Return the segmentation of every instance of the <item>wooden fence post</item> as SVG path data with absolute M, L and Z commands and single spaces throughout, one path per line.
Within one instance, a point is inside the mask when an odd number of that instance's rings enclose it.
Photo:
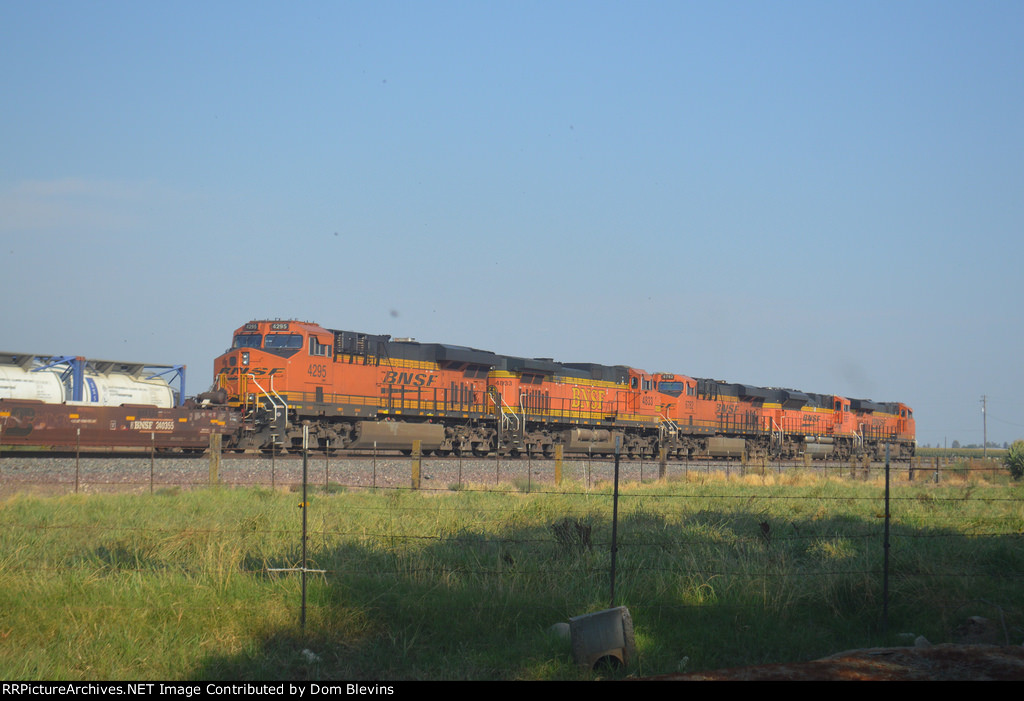
M 417 490 L 420 489 L 421 477 L 421 439 L 417 439 L 413 441 L 412 454 L 412 488 Z
M 211 433 L 210 437 L 209 454 L 209 482 L 210 486 L 217 486 L 219 483 L 219 471 L 222 454 L 222 434 L 218 433 Z
M 555 480 L 556 486 L 560 486 L 562 482 L 562 478 L 563 458 L 564 448 L 563 444 L 560 443 L 555 445 Z

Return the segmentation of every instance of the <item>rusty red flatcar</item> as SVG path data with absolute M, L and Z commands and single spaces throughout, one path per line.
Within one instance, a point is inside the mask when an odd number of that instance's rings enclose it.
M 184 367 L 128 362 L 89 360 L 80 356 L 47 356 L 32 354 L 0 352 L 0 447 L 35 446 L 65 448 L 146 448 L 194 450 L 208 448 L 211 434 L 233 434 L 241 424 L 238 413 L 223 407 L 200 407 L 184 398 Z
M 73 406 L 21 400 L 0 400 L 0 446 L 31 446 L 99 448 L 113 447 L 199 450 L 209 447 L 211 434 L 227 434 L 236 432 L 240 424 L 237 412 L 221 409 L 163 408 L 156 407 L 124 405 L 117 407 L 87 406 Z

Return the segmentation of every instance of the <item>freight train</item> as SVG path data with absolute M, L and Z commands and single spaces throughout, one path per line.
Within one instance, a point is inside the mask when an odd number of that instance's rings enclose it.
M 202 400 L 238 411 L 242 427 L 230 440 L 232 448 L 243 451 L 291 450 L 300 447 L 305 426 L 313 448 L 410 450 L 416 440 L 425 453 L 485 456 L 489 454 L 550 456 L 560 444 L 564 453 L 610 454 L 618 447 L 626 457 L 711 458 L 880 458 L 888 448 L 893 459 L 911 458 L 915 448 L 915 421 L 908 405 L 695 378 L 677 373 L 650 373 L 629 366 L 556 362 L 550 358 L 523 358 L 467 347 L 325 328 L 315 323 L 293 320 L 263 320 L 246 323 L 234 332 L 231 348 L 214 361 L 215 384 Z
M 21 353 L 0 352 L 0 446 L 84 448 L 124 447 L 197 450 L 208 448 L 211 434 L 235 434 L 240 424 L 239 414 L 224 407 L 199 408 L 184 397 L 185 367 L 87 359 L 81 356 L 49 356 Z

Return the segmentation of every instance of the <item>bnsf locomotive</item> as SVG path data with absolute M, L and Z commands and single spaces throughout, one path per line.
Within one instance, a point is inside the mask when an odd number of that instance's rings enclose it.
M 486 455 L 490 453 L 551 455 L 558 444 L 568 453 L 610 454 L 618 443 L 626 456 L 783 458 L 882 457 L 888 444 L 895 459 L 914 455 L 915 425 L 911 409 L 906 405 L 723 382 L 669 373 L 651 373 L 625 366 L 556 362 L 551 359 L 513 357 L 462 346 L 418 342 L 381 335 L 327 329 L 310 321 L 251 321 L 235 331 L 231 349 L 215 360 L 215 391 L 208 396 L 238 409 L 244 421 L 232 444 L 239 450 L 286 450 L 300 446 L 305 425 L 314 449 L 372 448 L 409 451 L 416 439 L 426 453 Z

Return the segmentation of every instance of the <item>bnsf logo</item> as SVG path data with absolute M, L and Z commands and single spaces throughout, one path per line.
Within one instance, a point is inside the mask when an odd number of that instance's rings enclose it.
M 240 374 L 260 376 L 269 376 L 282 373 L 284 368 L 274 368 L 270 369 L 264 368 L 250 368 L 246 367 L 240 368 L 235 367 L 231 368 L 222 368 L 220 372 L 234 378 Z
M 381 381 L 385 384 L 396 384 L 411 385 L 419 387 L 431 387 L 436 377 L 427 373 L 409 373 L 393 371 L 387 371 Z

